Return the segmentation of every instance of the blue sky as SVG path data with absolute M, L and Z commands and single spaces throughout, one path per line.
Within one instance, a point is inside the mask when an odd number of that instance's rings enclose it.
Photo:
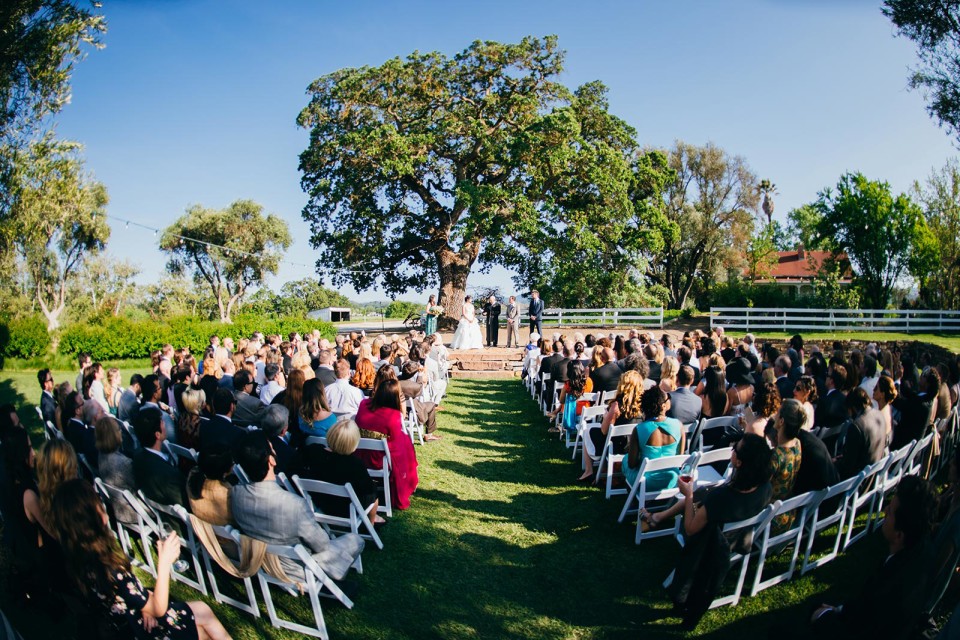
M 922 96 L 905 88 L 908 69 L 916 59 L 912 43 L 895 37 L 876 0 L 776 0 L 588 2 L 431 2 L 156 0 L 106 0 L 103 8 L 109 24 L 103 51 L 92 51 L 74 75 L 72 103 L 59 115 L 59 135 L 84 143 L 88 168 L 109 188 L 109 214 L 163 228 L 194 204 L 220 208 L 239 198 L 252 198 L 289 222 L 295 241 L 287 261 L 311 266 L 315 260 L 300 212 L 307 199 L 299 187 L 298 156 L 307 144 L 307 133 L 294 124 L 312 80 L 343 67 L 371 65 L 418 50 L 454 54 L 476 39 L 515 41 L 526 35 L 556 34 L 567 53 L 563 82 L 572 87 L 597 78 L 610 88 L 611 110 L 634 126 L 643 145 L 669 146 L 676 138 L 699 144 L 711 141 L 745 158 L 757 174 L 778 184 L 776 218 L 810 200 L 847 170 L 859 170 L 902 191 L 955 154 L 950 138 L 927 117 Z M 158 278 L 166 262 L 151 232 L 114 222 L 108 253 L 140 264 L 146 280 Z M 314 275 L 311 267 L 285 263 L 270 285 Z M 513 291 L 508 272 L 500 269 L 483 279 Z M 355 292 L 347 287 L 343 293 L 360 300 L 384 299 L 379 291 Z

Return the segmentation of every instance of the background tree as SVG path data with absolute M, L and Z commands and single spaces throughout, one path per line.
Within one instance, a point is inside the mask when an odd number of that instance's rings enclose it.
M 10 218 L 0 231 L 7 245 L 16 247 L 25 271 L 29 274 L 35 298 L 47 321 L 49 331 L 59 328 L 61 315 L 66 307 L 71 283 L 88 258 L 102 250 L 111 232 L 105 218 L 105 209 L 108 199 L 105 186 L 84 176 L 79 144 L 54 140 L 49 134 L 41 141 L 33 144 L 18 153 L 10 183 Z
M 314 279 L 306 278 L 285 283 L 278 294 L 266 287 L 261 287 L 244 301 L 244 310 L 261 315 L 304 316 L 309 313 L 327 307 L 343 307 L 352 308 L 353 304 L 347 297 L 334 290 L 324 287 Z
M 773 216 L 775 208 L 775 203 L 772 196 L 779 194 L 776 190 L 776 185 L 767 179 L 762 179 L 758 187 L 759 192 L 762 197 L 762 209 L 767 218 L 767 225 L 770 226 L 773 224 Z
M 310 129 L 310 144 L 300 157 L 303 187 L 310 197 L 302 216 L 312 225 L 311 245 L 320 250 L 317 271 L 337 285 L 349 282 L 360 291 L 377 285 L 390 296 L 412 287 L 422 289 L 439 285 L 439 302 L 451 317 L 458 317 L 470 270 L 477 261 L 488 265 L 501 261 L 502 256 L 484 248 L 489 237 L 529 231 L 539 225 L 539 185 L 531 180 L 530 164 L 544 135 L 538 129 L 550 107 L 568 103 L 570 93 L 556 81 L 564 58 L 555 38 L 526 38 L 516 45 L 479 41 L 451 58 L 437 52 L 392 59 L 378 67 L 342 69 L 315 81 L 309 88 L 311 102 L 299 115 L 298 125 Z M 572 130 L 554 125 L 548 132 L 561 147 Z
M 842 252 L 846 253 L 855 271 L 855 281 L 860 290 L 862 302 L 870 308 L 881 309 L 886 308 L 894 287 L 900 279 L 911 273 L 924 277 L 928 273 L 936 256 L 932 238 L 919 206 L 904 194 L 893 197 L 889 183 L 869 180 L 860 173 L 848 173 L 841 177 L 835 191 L 828 188 L 820 192 L 815 207 L 822 217 L 818 226 L 819 234 L 833 239 L 835 258 Z
M 206 282 L 211 290 L 222 322 L 231 322 L 231 313 L 250 288 L 261 285 L 268 274 L 276 274 L 283 253 L 292 242 L 288 226 L 284 220 L 272 214 L 264 216 L 262 206 L 250 200 L 238 200 L 222 210 L 208 209 L 198 205 L 193 207 L 164 231 L 160 246 L 171 255 L 167 269 L 172 273 L 179 274 L 190 270 L 196 282 Z M 196 242 L 185 241 L 180 236 L 200 241 Z
M 797 244 L 802 244 L 806 250 L 831 251 L 835 248 L 831 237 L 821 235 L 821 226 L 822 214 L 814 204 L 806 204 L 792 210 L 788 214 L 788 224 L 785 232 L 785 236 L 789 245 L 784 250 L 795 249 Z
M 771 223 L 765 225 L 761 224 L 758 230 L 750 240 L 745 253 L 745 258 L 747 265 L 747 276 L 753 284 L 758 280 L 770 278 L 779 260 L 777 240 L 775 236 L 776 232 L 775 226 Z
M 960 5 L 954 0 L 885 0 L 882 11 L 897 27 L 898 35 L 907 37 L 917 45 L 920 66 L 912 70 L 909 82 L 912 88 L 921 90 L 927 99 L 927 112 L 954 137 L 960 140 Z
M 146 285 L 143 300 L 139 306 L 151 317 L 157 319 L 186 315 L 211 318 L 215 302 L 211 295 L 210 288 L 204 280 L 198 282 L 182 274 L 164 273 L 157 282 Z
M 711 280 L 722 266 L 736 272 L 742 263 L 741 250 L 748 242 L 753 226 L 753 215 L 759 202 L 758 181 L 742 157 L 730 155 L 710 142 L 704 146 L 697 146 L 678 141 L 667 154 L 669 168 L 675 172 L 676 179 L 667 184 L 664 192 L 665 212 L 668 220 L 679 229 L 677 236 L 665 236 L 663 251 L 652 254 L 647 273 L 652 282 L 664 286 L 669 293 L 669 308 L 682 309 L 695 283 Z
M 94 312 L 104 309 L 114 316 L 118 316 L 125 305 L 134 302 L 139 292 L 134 280 L 141 272 L 140 268 L 128 260 L 119 260 L 106 255 L 100 254 L 87 261 L 77 280 L 78 292 L 90 300 L 91 308 Z
M 960 165 L 956 159 L 952 159 L 943 167 L 933 171 L 924 184 L 915 183 L 912 192 L 915 198 L 922 206 L 927 225 L 936 244 L 939 260 L 926 278 L 920 282 L 920 296 L 923 303 L 933 308 L 954 310 L 960 308 Z

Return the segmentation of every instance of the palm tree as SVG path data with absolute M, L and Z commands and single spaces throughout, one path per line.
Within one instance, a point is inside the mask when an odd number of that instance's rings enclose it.
M 774 212 L 775 203 L 772 196 L 777 194 L 776 187 L 770 180 L 765 179 L 760 182 L 759 188 L 759 192 L 763 195 L 762 208 L 768 219 L 768 225 L 772 225 L 772 216 Z

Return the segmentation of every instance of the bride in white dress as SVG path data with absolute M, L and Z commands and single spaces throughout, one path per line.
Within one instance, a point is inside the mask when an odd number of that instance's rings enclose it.
M 462 315 L 450 346 L 451 349 L 483 349 L 483 338 L 475 312 L 471 296 L 465 296 L 462 311 Z

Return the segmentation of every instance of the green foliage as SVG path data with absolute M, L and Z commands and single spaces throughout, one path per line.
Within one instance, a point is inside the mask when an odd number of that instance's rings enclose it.
M 808 204 L 791 210 L 788 214 L 788 224 L 785 234 L 789 244 L 784 250 L 795 249 L 797 244 L 802 244 L 805 249 L 831 251 L 834 247 L 831 237 L 820 235 L 820 226 L 822 215 L 815 205 Z
M 353 304 L 347 297 L 334 290 L 324 287 L 316 280 L 307 278 L 288 282 L 283 285 L 280 292 L 276 293 L 265 287 L 259 289 L 244 302 L 244 312 L 261 315 L 304 316 L 310 312 L 329 307 L 342 307 L 353 308 Z
M 249 288 L 262 284 L 266 276 L 277 272 L 282 254 L 292 242 L 287 223 L 281 218 L 272 214 L 264 216 L 262 206 L 250 200 L 238 200 L 222 210 L 207 209 L 198 205 L 193 207 L 164 231 L 160 246 L 171 255 L 167 269 L 178 276 L 190 270 L 196 282 L 206 282 L 215 298 L 221 322 L 230 322 L 233 309 L 242 299 Z M 203 242 L 188 242 L 184 237 Z
M 384 316 L 388 318 L 396 318 L 403 319 L 407 317 L 410 312 L 419 312 L 425 309 L 425 305 L 417 302 L 394 300 L 384 309 Z
M 747 277 L 754 282 L 759 279 L 764 279 L 770 277 L 779 260 L 778 249 L 775 236 L 776 230 L 772 222 L 761 227 L 755 235 L 751 238 L 745 253 L 747 264 Z
M 912 71 L 910 79 L 910 88 L 922 90 L 928 101 L 927 112 L 955 138 L 960 139 L 960 5 L 954 0 L 885 0 L 882 11 L 898 29 L 898 35 L 907 37 L 917 45 L 920 66 Z
M 0 334 L 0 355 L 4 358 L 31 358 L 45 355 L 49 352 L 51 344 L 51 338 L 44 320 L 36 315 L 27 315 L 4 322 Z
M 925 277 L 936 259 L 934 243 L 920 208 L 905 193 L 894 197 L 888 183 L 869 180 L 860 173 L 848 173 L 841 177 L 835 191 L 828 188 L 820 192 L 815 207 L 822 217 L 817 227 L 820 236 L 833 238 L 835 256 L 844 251 L 855 269 L 855 282 L 860 290 L 863 303 L 872 308 L 885 309 L 898 280 L 910 273 Z
M 814 278 L 812 290 L 808 289 L 799 295 L 795 288 L 784 289 L 775 284 L 751 283 L 748 279 L 734 278 L 720 284 L 716 284 L 697 298 L 697 307 L 705 309 L 711 307 L 761 307 L 784 308 L 832 308 L 841 309 L 858 308 L 860 299 L 856 288 L 838 283 L 843 270 L 828 260 L 821 272 Z
M 85 351 L 91 353 L 95 360 L 143 358 L 166 343 L 188 347 L 195 353 L 201 353 L 208 344 L 210 335 L 230 336 L 236 339 L 252 335 L 255 331 L 286 336 L 291 332 L 296 331 L 303 334 L 318 328 L 324 337 L 331 339 L 337 334 L 332 324 L 298 317 L 265 318 L 242 314 L 235 316 L 232 324 L 228 324 L 186 316 L 171 317 L 160 321 L 134 321 L 124 317 L 105 316 L 96 322 L 70 325 L 62 331 L 58 352 L 66 354 L 75 354 Z
M 942 168 L 934 171 L 924 184 L 915 183 L 913 190 L 914 196 L 924 209 L 924 215 L 931 233 L 930 237 L 936 245 L 935 252 L 939 259 L 925 277 L 920 278 L 920 304 L 929 308 L 960 310 L 960 163 L 954 158 Z

